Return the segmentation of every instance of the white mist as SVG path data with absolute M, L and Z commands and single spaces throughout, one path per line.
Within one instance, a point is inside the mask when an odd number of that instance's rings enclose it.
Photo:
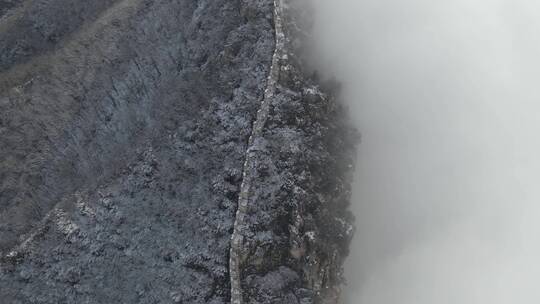
M 334 75 L 344 83 L 344 95 L 363 138 L 359 153 L 354 202 L 358 229 L 347 267 L 347 304 L 540 304 L 540 191 L 540 5 L 538 1 L 516 0 L 313 0 L 317 9 L 315 33 L 319 68 Z

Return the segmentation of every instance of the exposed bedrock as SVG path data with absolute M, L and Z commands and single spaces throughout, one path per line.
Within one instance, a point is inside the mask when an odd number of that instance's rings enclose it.
M 0 1 L 0 297 L 3 303 L 231 303 L 231 260 L 237 255 L 240 299 L 245 303 L 333 303 L 339 294 L 340 270 L 353 230 L 347 210 L 354 133 L 348 126 L 339 103 L 304 72 L 299 48 L 304 38 L 297 10 L 283 2 L 278 15 L 273 0 L 216 0 L 182 1 L 114 0 L 74 1 L 60 0 L 14 1 Z M 255 137 L 254 130 L 264 100 L 267 105 L 266 117 Z M 238 204 L 245 197 L 244 224 L 237 228 Z M 242 235 L 242 248 L 233 249 L 231 238 L 236 230 Z M 283 21 L 281 39 L 275 23 L 278 17 Z M 249 170 L 249 189 L 240 195 Z

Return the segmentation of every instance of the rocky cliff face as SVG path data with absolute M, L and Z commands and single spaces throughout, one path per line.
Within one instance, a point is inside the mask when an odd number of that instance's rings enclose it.
M 335 303 L 339 290 L 341 265 L 352 231 L 347 210 L 353 135 L 337 102 L 304 72 L 300 48 L 305 39 L 298 9 L 286 2 L 265 0 L 210 0 L 190 1 L 104 0 L 88 1 L 42 0 L 38 1 L 0 1 L 0 298 L 7 303 Z

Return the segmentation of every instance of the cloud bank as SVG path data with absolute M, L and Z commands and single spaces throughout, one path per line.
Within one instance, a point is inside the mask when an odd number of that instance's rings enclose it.
M 537 1 L 519 0 L 313 0 L 316 7 L 316 63 L 321 70 L 334 75 L 344 83 L 344 97 L 349 103 L 352 115 L 363 135 L 355 184 L 354 207 L 357 218 L 358 230 L 347 270 L 347 303 L 354 304 L 467 304 L 540 303 L 540 235 L 540 5 Z

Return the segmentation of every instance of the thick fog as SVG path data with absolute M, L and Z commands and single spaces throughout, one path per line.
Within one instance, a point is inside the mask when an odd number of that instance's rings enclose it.
M 344 98 L 349 104 L 351 114 L 362 134 L 355 185 L 354 204 L 358 229 L 346 271 L 349 285 L 346 289 L 348 304 L 477 304 L 540 303 L 540 133 L 540 3 L 532 0 L 314 0 L 316 7 L 316 64 L 328 75 L 332 74 L 344 83 Z

